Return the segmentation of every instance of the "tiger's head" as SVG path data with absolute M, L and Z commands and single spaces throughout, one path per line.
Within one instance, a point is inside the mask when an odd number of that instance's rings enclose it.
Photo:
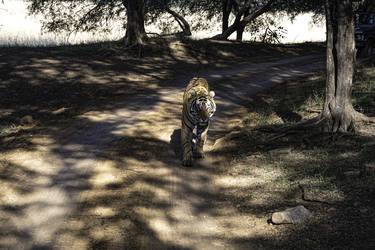
M 209 95 L 207 95 L 198 97 L 196 101 L 197 109 L 200 119 L 201 122 L 207 122 L 214 114 L 216 110 L 216 105 L 214 101 L 215 92 L 210 90 Z

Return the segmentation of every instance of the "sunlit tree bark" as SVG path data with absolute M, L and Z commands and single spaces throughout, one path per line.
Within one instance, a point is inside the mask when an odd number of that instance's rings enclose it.
M 324 118 L 324 130 L 328 132 L 346 132 L 355 130 L 355 116 L 356 112 L 353 107 L 351 99 L 355 58 L 354 19 L 352 0 L 325 0 L 327 35 L 327 62 L 326 94 L 324 106 L 322 114 L 322 118 Z

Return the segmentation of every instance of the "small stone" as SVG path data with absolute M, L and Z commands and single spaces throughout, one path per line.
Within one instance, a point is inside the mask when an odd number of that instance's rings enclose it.
M 354 204 L 354 207 L 357 207 L 361 204 L 358 202 L 354 202 L 353 206 Z
M 271 219 L 273 224 L 291 224 L 302 223 L 306 221 L 308 219 L 312 217 L 312 213 L 302 205 L 297 206 L 292 208 L 289 208 L 283 211 L 273 213 Z
M 23 117 L 20 119 L 21 126 L 22 125 L 30 125 L 34 123 L 33 117 L 31 115 L 27 115 Z
M 344 172 L 344 175 L 347 177 L 358 177 L 360 175 L 360 171 L 358 170 L 351 170 L 353 171 L 348 171 Z

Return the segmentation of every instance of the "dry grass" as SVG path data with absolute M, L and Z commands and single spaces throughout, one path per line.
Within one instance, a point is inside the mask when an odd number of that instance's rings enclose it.
M 272 247 L 291 249 L 369 249 L 373 249 L 375 242 L 373 236 L 373 229 L 375 214 L 375 162 L 374 153 L 375 126 L 362 125 L 359 134 L 334 136 L 321 134 L 318 130 L 293 131 L 289 133 L 274 132 L 280 128 L 316 116 L 322 107 L 324 95 L 324 78 L 321 74 L 308 78 L 275 87 L 267 93 L 260 95 L 250 103 L 250 112 L 243 122 L 243 129 L 234 136 L 228 137 L 227 142 L 219 144 L 228 146 L 215 149 L 214 154 L 229 156 L 232 160 L 222 171 L 244 179 L 251 177 L 254 182 L 250 181 L 242 188 L 227 189 L 233 198 L 233 202 L 246 213 L 252 213 L 257 206 L 263 211 L 271 212 L 302 203 L 314 213 L 314 219 L 306 224 L 295 226 L 276 226 L 277 236 Z M 373 115 L 375 109 L 374 96 L 375 72 L 373 67 L 364 66 L 358 69 L 353 96 L 355 105 L 368 115 Z M 303 187 L 307 198 L 316 202 L 303 201 L 299 186 Z

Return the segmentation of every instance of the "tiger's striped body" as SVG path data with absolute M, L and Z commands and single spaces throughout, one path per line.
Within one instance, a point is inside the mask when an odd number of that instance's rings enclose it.
M 213 99 L 214 95 L 214 92 L 209 90 L 208 82 L 202 78 L 193 78 L 189 83 L 184 93 L 183 102 L 182 120 L 181 137 L 183 152 L 183 165 L 188 166 L 192 165 L 193 155 L 197 158 L 204 158 L 203 147 L 207 137 L 207 133 L 209 125 L 209 120 L 217 109 Z M 194 138 L 195 142 L 192 142 Z

